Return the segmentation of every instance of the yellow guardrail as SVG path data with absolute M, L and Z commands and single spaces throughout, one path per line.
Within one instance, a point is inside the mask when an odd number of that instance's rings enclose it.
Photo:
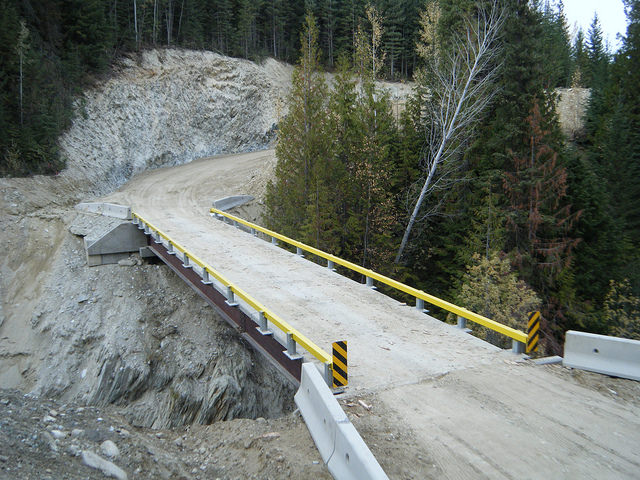
M 417 298 L 488 328 L 522 343 L 527 344 L 527 333 L 502 324 L 429 294 L 423 291 L 407 285 L 386 276 L 300 242 L 215 208 L 211 208 L 209 212 L 228 218 L 233 221 L 277 239 L 295 247 L 337 264 Z
M 332 357 L 313 342 L 277 315 L 268 309 L 242 289 L 233 283 L 213 268 L 198 257 L 191 253 L 183 246 L 136 213 L 132 212 L 132 218 L 136 219 L 149 229 L 150 232 L 156 234 L 170 244 L 174 251 L 178 251 L 189 258 L 189 262 L 196 265 L 227 288 L 230 288 L 234 294 L 245 302 L 255 310 L 262 313 L 266 319 L 286 334 L 290 334 L 297 344 L 301 346 L 318 360 L 326 365 L 332 365 Z

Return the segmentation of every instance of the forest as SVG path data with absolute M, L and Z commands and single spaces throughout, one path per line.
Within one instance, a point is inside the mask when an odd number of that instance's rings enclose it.
M 640 338 L 640 272 L 639 235 L 640 162 L 639 51 L 640 0 L 624 0 L 629 25 L 621 46 L 615 53 L 605 44 L 597 16 L 587 31 L 570 31 L 560 1 L 500 0 L 495 11 L 490 0 L 312 0 L 0 0 L 0 176 L 55 174 L 65 166 L 57 148 L 57 137 L 71 124 L 73 100 L 82 89 L 109 75 L 111 64 L 122 55 L 150 48 L 177 47 L 208 50 L 258 61 L 269 56 L 296 64 L 288 116 L 280 123 L 276 177 L 268 190 L 266 222 L 285 234 L 391 276 L 504 323 L 522 328 L 528 311 L 539 309 L 543 314 L 543 347 L 548 353 L 560 352 L 564 330 L 571 329 Z M 561 133 L 555 108 L 557 87 L 591 89 L 584 130 L 570 139 Z M 415 89 L 401 116 L 393 111 L 389 95 L 375 84 L 377 80 L 414 81 Z M 323 71 L 334 72 L 335 82 L 326 85 Z
M 525 330 L 528 311 L 542 311 L 542 353 L 561 353 L 565 330 L 573 329 L 640 339 L 640 270 L 638 209 L 640 196 L 638 71 L 640 1 L 626 1 L 628 28 L 620 50 L 613 52 L 605 45 L 597 16 L 588 30 L 571 35 L 560 4 L 517 1 L 432 0 L 420 12 L 415 53 L 420 57 L 413 72 L 414 93 L 402 115 L 394 115 L 389 94 L 377 87 L 375 81 L 390 74 L 383 10 L 369 4 L 356 30 L 353 49 L 337 58 L 334 82 L 328 86 L 321 72 L 327 64 L 321 24 L 311 12 L 306 18 L 287 116 L 279 126 L 276 178 L 269 186 L 267 200 L 269 226 L 294 238 L 400 280 L 513 327 Z M 558 128 L 556 87 L 590 88 L 590 96 L 584 129 L 569 139 Z M 506 341 L 481 330 L 478 334 L 504 347 Z M 442 319 L 447 312 L 431 311 Z

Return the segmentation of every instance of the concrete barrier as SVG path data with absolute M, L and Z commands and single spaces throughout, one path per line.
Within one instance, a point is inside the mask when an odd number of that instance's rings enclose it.
M 627 378 L 640 381 L 640 341 L 615 337 L 594 334 L 574 331 L 567 331 L 565 339 L 563 366 L 580 369 L 617 377 Z
M 93 203 L 81 203 L 76 205 L 76 209 L 91 213 L 127 220 L 131 220 L 131 207 L 109 203 L 91 202 Z
M 235 196 L 231 196 L 220 199 L 213 202 L 213 206 L 219 210 L 226 211 L 231 209 L 245 204 L 250 202 L 254 200 L 254 197 L 249 195 L 237 195 Z
M 302 374 L 300 387 L 294 398 L 322 458 L 335 480 L 362 480 L 371 479 L 388 480 L 387 476 L 340 406 L 317 369 L 312 363 L 304 363 L 302 367 Z

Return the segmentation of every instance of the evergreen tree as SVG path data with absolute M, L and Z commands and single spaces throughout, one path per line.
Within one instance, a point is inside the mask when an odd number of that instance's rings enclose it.
M 606 83 L 608 78 L 608 74 L 609 56 L 604 44 L 601 26 L 597 14 L 595 14 L 588 32 L 586 45 L 588 62 L 585 74 L 585 81 L 588 86 L 597 89 L 602 89 Z
M 571 83 L 571 87 L 587 87 L 587 80 L 586 76 L 588 71 L 588 58 L 585 45 L 584 32 L 580 27 L 576 34 L 572 48 L 573 69 Z
M 267 191 L 267 203 L 271 228 L 298 239 L 305 223 L 309 204 L 319 204 L 320 200 L 319 184 L 314 177 L 322 170 L 316 163 L 331 157 L 329 136 L 327 131 L 326 112 L 327 87 L 320 69 L 318 42 L 318 28 L 314 17 L 308 13 L 300 41 L 302 54 L 293 74 L 291 92 L 289 98 L 289 113 L 281 123 L 279 135 L 280 140 L 276 149 L 278 160 L 275 173 L 275 181 L 269 184 Z M 316 229 L 320 228 L 321 223 L 319 219 L 315 219 Z M 311 199 L 312 194 L 316 197 Z
M 551 6 L 550 2 L 547 0 L 541 10 L 542 39 L 541 40 L 542 56 L 545 60 L 546 65 L 545 72 L 548 77 L 546 81 L 548 88 L 567 87 L 571 85 L 572 65 L 571 50 L 571 46 L 568 28 L 562 2 L 559 3 L 557 10 Z

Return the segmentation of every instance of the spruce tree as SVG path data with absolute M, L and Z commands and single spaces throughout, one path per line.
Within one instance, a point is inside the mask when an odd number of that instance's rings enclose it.
M 320 71 L 320 52 L 318 46 L 318 29 L 314 16 L 309 13 L 306 17 L 304 28 L 300 36 L 301 54 L 300 59 L 293 73 L 292 88 L 288 101 L 290 110 L 279 127 L 279 142 L 276 149 L 277 163 L 274 182 L 270 183 L 267 190 L 267 203 L 269 223 L 271 227 L 287 235 L 299 238 L 307 219 L 309 205 L 320 202 L 319 196 L 321 192 L 315 177 L 322 169 L 315 164 L 331 157 L 331 145 L 327 132 L 326 109 L 327 87 L 323 75 Z M 314 223 L 318 229 L 321 222 L 316 218 Z

